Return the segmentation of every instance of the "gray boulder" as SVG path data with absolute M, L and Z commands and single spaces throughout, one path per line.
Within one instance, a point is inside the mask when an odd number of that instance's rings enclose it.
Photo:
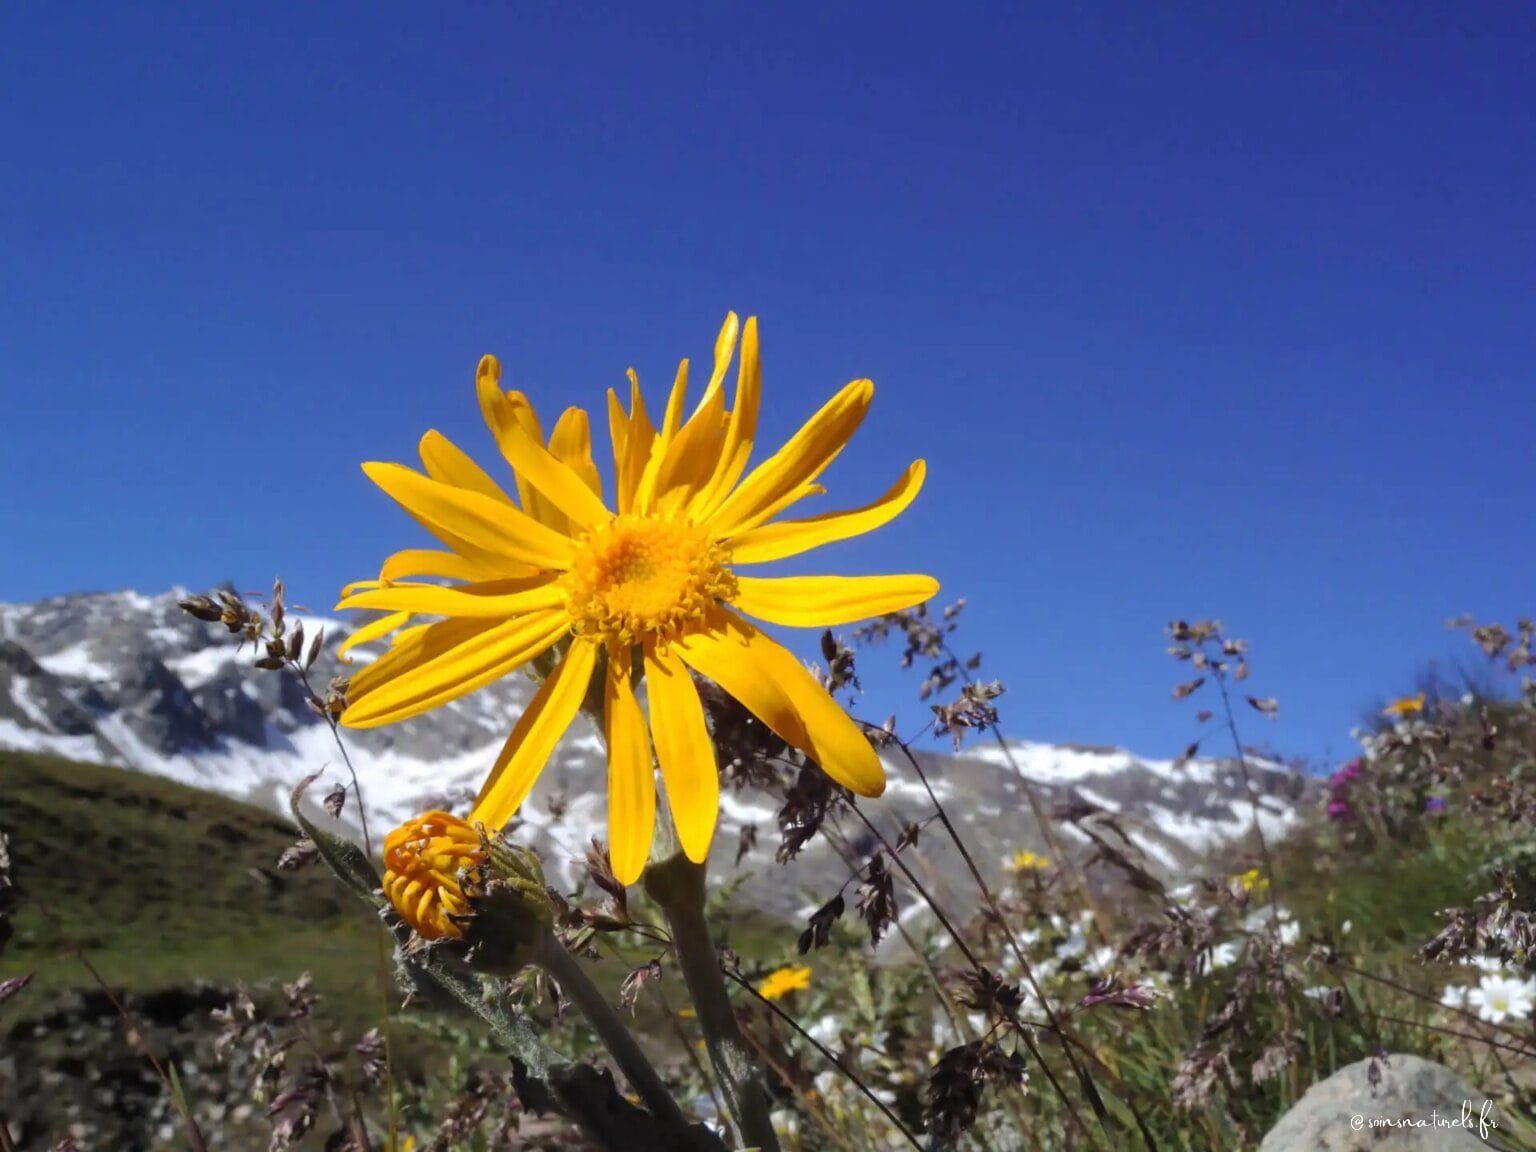
M 1313 1086 L 1277 1123 L 1260 1145 L 1260 1152 L 1474 1152 L 1503 1146 L 1496 1117 L 1484 1093 L 1472 1090 L 1445 1066 L 1410 1055 L 1392 1055 L 1376 1060 L 1364 1060 L 1348 1066 Z M 1372 1086 L 1371 1065 L 1376 1065 L 1380 1080 Z

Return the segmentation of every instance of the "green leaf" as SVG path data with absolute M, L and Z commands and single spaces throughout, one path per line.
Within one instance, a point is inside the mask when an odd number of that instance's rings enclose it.
M 375 908 L 385 907 L 387 903 L 379 894 L 383 883 L 372 862 L 360 847 L 348 839 L 319 827 L 304 814 L 301 802 L 306 791 L 321 773 L 314 773 L 302 780 L 292 793 L 290 805 L 294 817 L 301 829 L 315 844 L 320 856 L 337 877 L 358 896 Z

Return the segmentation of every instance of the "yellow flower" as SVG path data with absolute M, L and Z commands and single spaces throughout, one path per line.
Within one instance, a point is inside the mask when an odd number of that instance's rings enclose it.
M 1263 876 L 1259 869 L 1255 868 L 1233 877 L 1245 893 L 1251 894 L 1264 891 L 1268 886 L 1269 882 L 1267 878 Z
M 1426 699 L 1425 693 L 1420 692 L 1416 697 L 1402 698 L 1394 701 L 1383 710 L 1383 715 L 1388 716 L 1404 717 L 1422 712 L 1424 708 Z
M 393 905 L 416 932 L 426 939 L 461 938 L 462 930 L 452 917 L 466 916 L 470 908 L 457 876 L 463 869 L 483 863 L 484 853 L 478 833 L 465 821 L 436 810 L 414 818 L 387 835 L 384 848 L 385 873 L 382 887 Z
M 720 785 L 693 671 L 716 682 L 790 745 L 802 751 L 839 783 L 866 797 L 883 792 L 884 772 L 868 739 L 795 657 L 742 615 L 785 626 L 829 627 L 910 607 L 935 595 L 937 582 L 924 575 L 755 577 L 737 570 L 866 533 L 890 521 L 913 501 L 924 479 L 924 463 L 916 460 L 881 498 L 859 509 L 792 520 L 775 519 L 801 499 L 824 490 L 815 482 L 861 424 L 874 392 L 869 380 L 846 385 L 777 452 L 748 472 L 758 417 L 760 370 L 756 320 L 740 327 L 741 352 L 734 399 L 728 409 L 724 381 L 738 338 L 738 317 L 730 314 L 716 343 L 713 375 L 689 418 L 683 417 L 689 365 L 682 362 L 659 425 L 651 421 L 632 370 L 629 408 L 611 390 L 608 399 L 616 482 L 612 508 L 604 502 L 585 412 L 568 409 L 545 444 L 536 414 L 522 393 L 502 391 L 497 360 L 482 359 L 477 384 L 482 412 L 515 476 L 518 500 L 440 434 L 429 431 L 420 443 L 426 474 L 397 464 L 366 463 L 364 472 L 442 542 L 449 551 L 411 550 L 389 558 L 378 581 L 354 586 L 337 607 L 382 610 L 402 619 L 419 614 L 445 618 L 398 632 L 389 651 L 352 677 L 342 724 L 359 729 L 392 723 L 442 705 L 544 656 L 554 665 L 496 760 L 468 818 L 497 829 L 518 810 L 597 677 L 608 747 L 610 857 L 621 883 L 638 880 L 650 848 L 655 812 L 653 748 L 682 846 L 692 861 L 706 858 L 718 814 Z M 635 681 L 644 672 L 650 719 L 636 698 Z M 422 575 L 463 582 L 453 586 L 404 580 Z
M 1048 858 L 1028 850 L 1024 850 L 1014 854 L 1009 863 L 1010 869 L 1016 873 L 1046 870 L 1051 866 Z
M 811 981 L 811 969 L 806 966 L 795 965 L 778 969 L 767 975 L 758 987 L 759 995 L 768 1000 L 777 1000 L 791 992 L 808 988 Z

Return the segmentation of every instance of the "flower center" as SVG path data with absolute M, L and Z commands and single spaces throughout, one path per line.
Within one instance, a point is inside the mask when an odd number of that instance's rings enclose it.
M 726 555 L 701 526 L 655 518 L 626 515 L 617 518 L 588 535 L 565 579 L 568 610 L 577 633 L 595 634 L 610 642 L 629 645 L 650 640 L 664 642 L 681 634 L 690 625 L 701 622 L 707 609 L 718 600 L 732 598 L 736 581 L 725 564 Z
M 402 916 L 424 939 L 459 938 L 463 931 L 453 918 L 467 915 L 470 907 L 459 880 L 460 872 L 483 863 L 484 854 L 478 833 L 465 822 L 444 812 L 432 812 L 412 819 L 386 836 L 384 890 Z

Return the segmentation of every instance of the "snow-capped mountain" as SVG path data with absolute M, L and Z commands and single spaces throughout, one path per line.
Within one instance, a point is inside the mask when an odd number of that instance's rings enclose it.
M 346 775 L 330 730 L 310 709 L 301 688 L 287 672 L 259 672 L 223 628 L 196 621 L 178 608 L 179 590 L 153 596 L 132 592 L 69 595 L 27 604 L 0 604 L 0 746 L 126 766 L 285 811 L 290 788 L 305 775 L 326 768 L 321 790 Z M 1019 775 L 1048 814 L 1096 809 L 1112 815 L 1152 870 L 1171 875 L 1185 871 L 1211 848 L 1243 835 L 1252 827 L 1252 809 L 1238 767 L 1230 761 L 1196 760 L 1183 764 L 1139 758 L 1119 749 L 1015 742 L 1007 749 L 982 741 L 958 754 L 922 753 L 919 760 L 976 853 L 995 866 L 1018 849 L 1048 850 Z M 429 807 L 463 811 L 535 686 L 514 676 L 410 722 L 345 735 L 374 829 L 388 828 Z M 523 811 L 519 837 L 539 846 L 554 874 L 565 874 L 606 820 L 604 755 L 597 731 L 581 717 L 561 745 Z M 846 866 L 817 841 L 786 869 L 770 866 L 776 840 L 775 808 L 769 796 L 748 791 L 723 794 L 716 873 L 731 872 L 742 827 L 756 824 L 762 843 L 741 862 L 744 895 L 766 909 L 793 915 L 823 897 L 846 877 Z M 1306 783 L 1278 765 L 1252 764 L 1265 834 L 1276 835 L 1294 820 Z M 887 758 L 890 785 L 884 798 L 867 809 L 892 829 L 931 810 L 921 783 L 905 761 Z M 939 876 L 961 881 L 960 865 L 934 828 L 918 845 Z M 324 627 L 330 650 L 351 629 L 335 620 L 300 616 L 309 635 Z M 1068 821 L 1053 821 L 1059 842 L 1088 850 L 1088 837 Z M 312 673 L 321 688 L 339 667 L 325 654 Z

